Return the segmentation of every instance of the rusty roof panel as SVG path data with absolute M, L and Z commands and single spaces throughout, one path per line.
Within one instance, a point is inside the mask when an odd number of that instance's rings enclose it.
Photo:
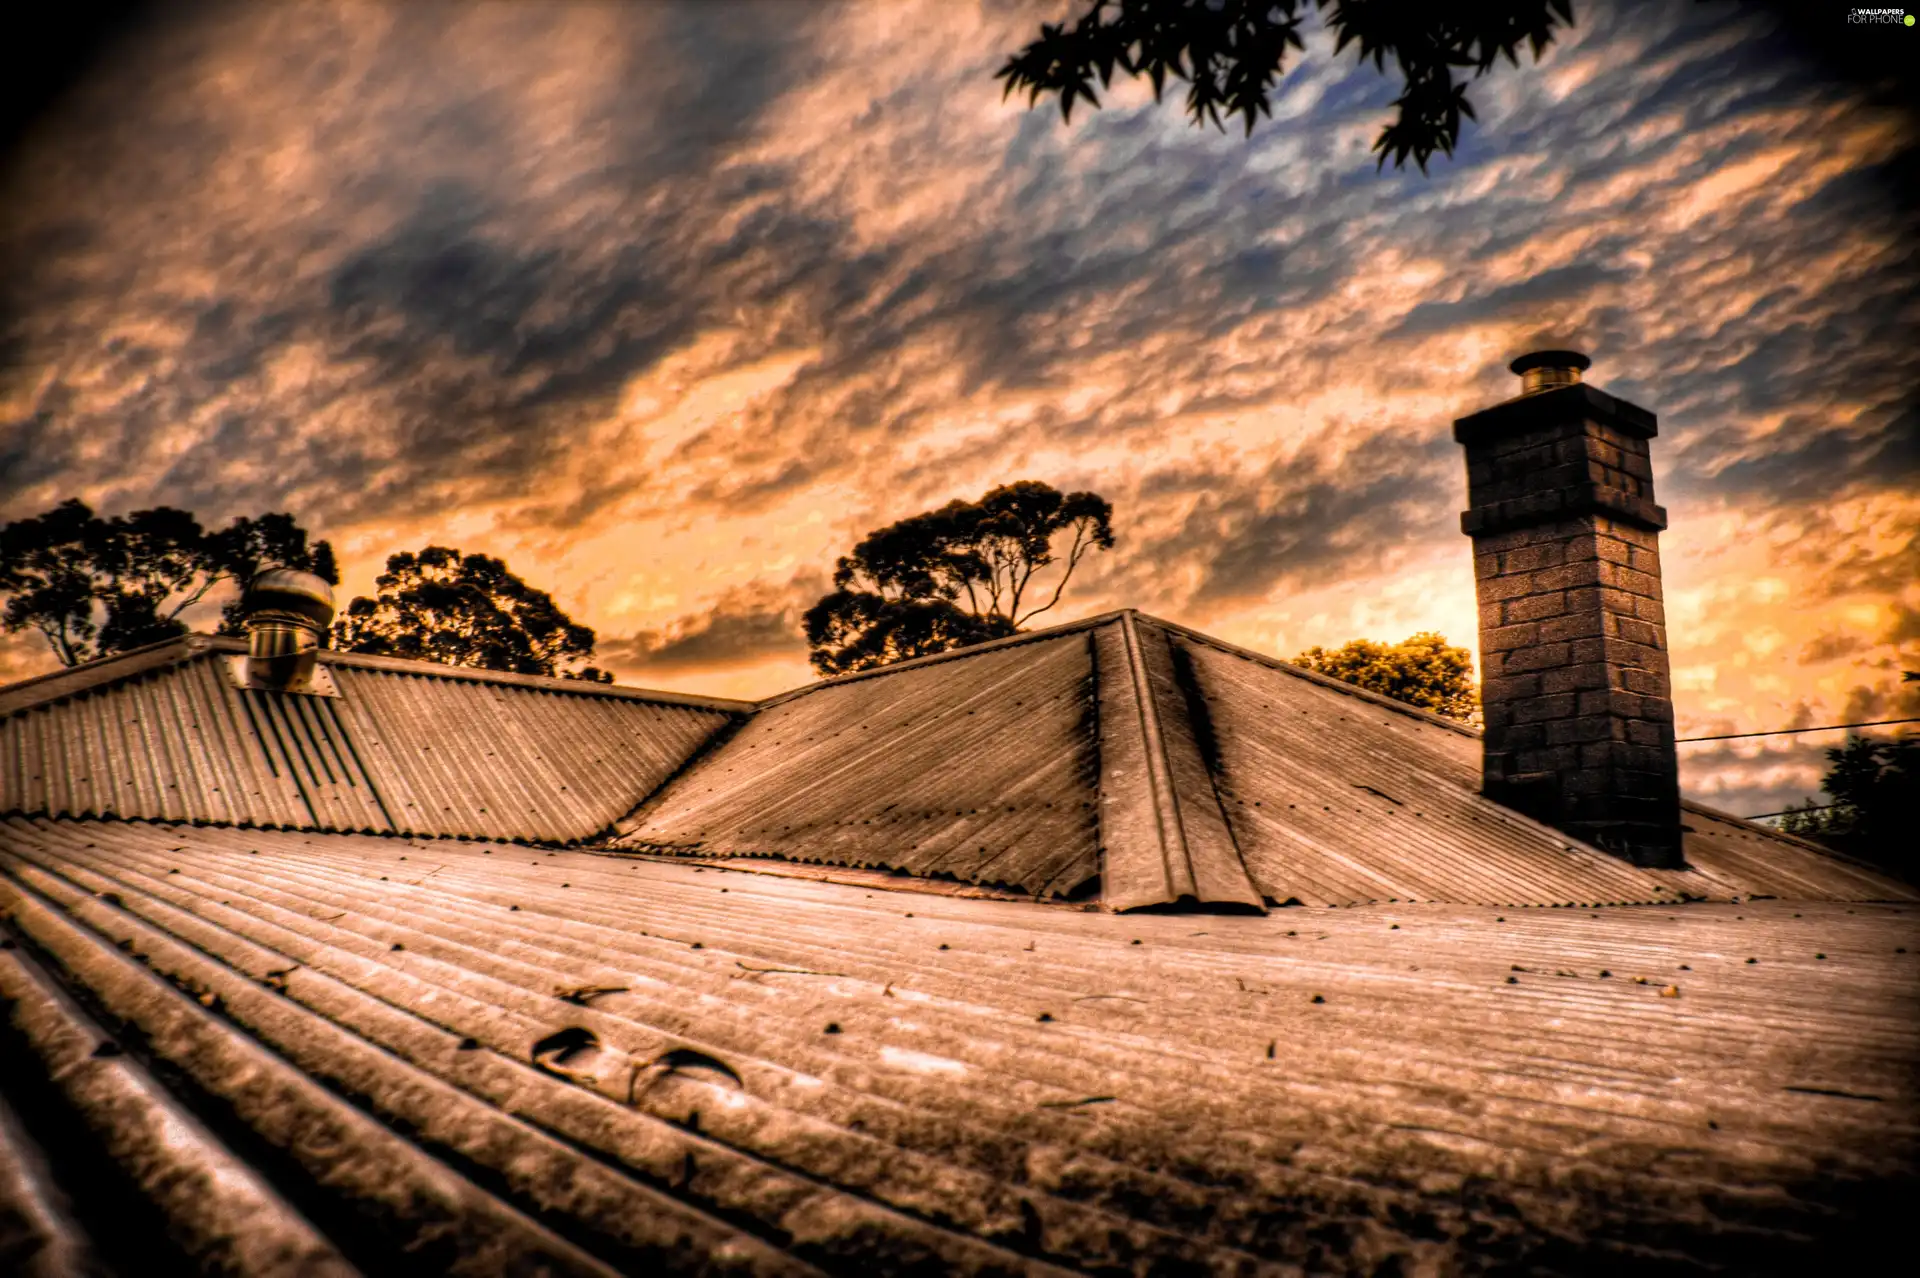
M 228 823 L 253 826 L 573 841 L 595 835 L 639 802 L 731 717 L 730 705 L 664 694 L 656 701 L 628 690 L 529 678 L 473 677 L 454 669 L 324 653 L 340 697 L 323 697 L 240 689 L 227 675 L 224 657 L 244 644 L 199 638 L 119 659 L 128 674 L 111 680 L 112 661 L 31 684 L 0 721 L 0 811 Z
M 79 1045 L 119 1038 L 125 1063 L 154 1102 L 209 1125 L 207 1164 L 226 1155 L 362 1269 L 501 1270 L 542 1261 L 552 1272 L 1074 1272 L 1239 1274 L 1427 1269 L 1626 1267 L 1648 1254 L 1739 1270 L 1808 1270 L 1865 1259 L 1897 1224 L 1847 1198 L 1850 1186 L 1896 1202 L 1919 1154 L 1920 932 L 1910 908 L 1769 902 L 1515 912 L 1451 904 L 1273 912 L 1267 916 L 1086 914 L 1065 905 L 900 894 L 697 866 L 491 844 L 15 817 L 0 823 L 0 913 L 19 948 L 0 953 L 11 995 L 29 979 L 99 1016 Z M 4 1011 L 10 1098 L 33 1060 L 53 1079 L 60 1038 L 19 998 Z M 121 1139 L 72 1089 L 16 1109 L 30 1124 L 73 1115 L 95 1144 Z M 212 1209 L 134 1164 L 127 1179 L 168 1221 Z M 42 1140 L 56 1179 L 86 1151 Z M 139 1238 L 160 1257 L 176 1246 L 157 1231 Z
M 971 882 L 1018 884 L 1033 892 L 1070 892 L 1096 875 L 1093 670 L 1088 634 L 1074 633 L 818 686 L 799 696 L 776 699 L 619 826 L 622 845 L 695 850 L 708 855 L 777 855 L 799 860 L 903 869 L 919 875 L 949 875 Z

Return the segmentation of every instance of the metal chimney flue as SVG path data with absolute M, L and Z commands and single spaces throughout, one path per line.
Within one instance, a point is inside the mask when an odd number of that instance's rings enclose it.
M 317 658 L 336 611 L 331 586 L 316 574 L 278 566 L 261 572 L 251 580 L 243 596 L 243 617 L 249 644 L 246 658 L 236 659 L 238 680 L 251 689 L 317 695 L 338 695 L 329 676 Z
M 1522 393 L 1527 394 L 1582 382 L 1582 373 L 1591 366 L 1591 359 L 1580 352 L 1568 350 L 1544 350 L 1523 355 L 1511 362 L 1510 371 L 1522 377 Z

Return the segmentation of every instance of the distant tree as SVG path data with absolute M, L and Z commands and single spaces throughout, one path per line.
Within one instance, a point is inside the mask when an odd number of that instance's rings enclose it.
M 1023 481 L 994 488 L 976 502 L 958 501 L 874 531 L 837 563 L 833 590 L 806 613 L 804 623 L 814 668 L 823 675 L 840 674 L 966 646 L 1017 633 L 1035 617 L 1054 607 L 1083 556 L 1091 549 L 1112 549 L 1111 505 L 1093 492 L 1062 493 L 1043 482 Z M 1058 564 L 1062 571 L 1050 590 L 1034 584 L 1037 574 Z M 1055 554 L 1054 541 L 1071 532 L 1063 557 Z
M 162 506 L 104 520 L 79 499 L 70 499 L 44 514 L 12 522 L 0 530 L 0 594 L 8 598 L 0 624 L 8 632 L 39 630 L 59 660 L 68 666 L 172 638 L 189 631 L 181 615 L 222 582 L 243 583 L 267 563 L 314 571 L 333 584 L 339 579 L 331 548 L 324 540 L 309 547 L 307 533 L 286 513 L 235 519 L 227 528 L 208 532 L 190 513 Z M 234 623 L 238 601 L 225 609 L 229 627 Z
M 1405 88 L 1394 104 L 1398 112 L 1373 145 L 1382 166 L 1390 156 L 1398 169 L 1410 154 L 1423 171 L 1436 150 L 1451 156 L 1463 117 L 1475 116 L 1466 89 L 1503 57 L 1517 67 L 1520 45 L 1529 44 L 1536 64 L 1555 39 L 1557 26 L 1574 22 L 1571 0 L 1483 0 L 1471 5 L 1399 3 L 1381 0 L 1192 0 L 1088 0 L 1077 22 L 1042 25 L 1040 35 L 997 71 L 1008 94 L 1025 89 L 1032 107 L 1045 95 L 1057 93 L 1065 120 L 1077 99 L 1099 108 L 1093 80 L 1110 87 L 1114 70 L 1148 79 L 1159 102 L 1168 76 L 1187 82 L 1186 105 L 1193 122 L 1225 128 L 1222 116 L 1240 117 L 1249 136 L 1259 115 L 1271 116 L 1271 93 L 1290 50 L 1305 49 L 1300 33 L 1311 7 L 1320 9 L 1335 38 L 1335 54 L 1357 44 L 1359 61 L 1371 59 L 1382 73 L 1389 56 L 1395 60 Z M 1455 83 L 1455 68 L 1471 70 L 1468 81 Z
M 1293 658 L 1293 664 L 1363 687 L 1413 706 L 1464 722 L 1471 719 L 1479 708 L 1479 697 L 1472 678 L 1472 659 L 1468 649 L 1450 646 L 1444 637 L 1434 632 L 1419 632 L 1394 645 L 1358 638 L 1333 651 L 1316 646 Z
M 1832 802 L 1822 806 L 1809 797 L 1801 807 L 1788 809 L 1780 819 L 1779 828 L 1865 860 L 1905 880 L 1920 882 L 1920 735 L 1907 733 L 1891 738 L 1850 734 L 1844 746 L 1826 750 L 1830 765 L 1821 786 Z M 1920 672 L 1903 672 L 1904 681 L 1920 680 Z
M 612 677 L 592 667 L 574 667 L 594 655 L 595 635 L 591 628 L 574 623 L 545 592 L 533 588 L 509 571 L 501 559 L 430 545 L 417 553 L 399 553 L 388 558 L 385 572 L 376 579 L 377 596 L 354 598 L 334 627 L 334 644 L 342 650 L 532 675 L 569 677 L 609 683 Z
M 562 671 L 559 676 L 563 679 L 606 684 L 614 683 L 614 677 L 611 672 L 604 671 L 594 666 L 587 666 L 576 671 Z

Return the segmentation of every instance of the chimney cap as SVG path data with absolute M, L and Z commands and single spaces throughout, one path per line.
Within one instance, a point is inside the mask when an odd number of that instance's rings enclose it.
M 1511 362 L 1509 368 L 1512 373 L 1523 376 L 1531 370 L 1544 368 L 1573 370 L 1580 373 L 1591 367 L 1592 360 L 1582 352 L 1563 349 L 1537 351 L 1522 355 Z
M 257 573 L 249 583 L 243 597 L 243 612 L 248 620 L 267 617 L 299 619 L 324 631 L 330 624 L 335 613 L 335 600 L 331 587 L 324 579 L 313 573 L 285 567 L 273 567 Z

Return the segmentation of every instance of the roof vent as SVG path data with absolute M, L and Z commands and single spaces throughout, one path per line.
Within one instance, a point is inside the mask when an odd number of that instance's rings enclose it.
M 1569 350 L 1542 350 L 1523 355 L 1511 362 L 1509 370 L 1522 377 L 1524 394 L 1580 383 L 1582 372 L 1591 366 L 1591 359 L 1583 353 Z
M 238 682 L 247 688 L 314 695 L 338 696 L 329 672 L 318 663 L 318 653 L 328 632 L 335 610 L 332 590 L 325 580 L 309 572 L 276 566 L 256 574 L 243 595 L 242 610 L 249 646 L 247 656 L 229 661 Z

